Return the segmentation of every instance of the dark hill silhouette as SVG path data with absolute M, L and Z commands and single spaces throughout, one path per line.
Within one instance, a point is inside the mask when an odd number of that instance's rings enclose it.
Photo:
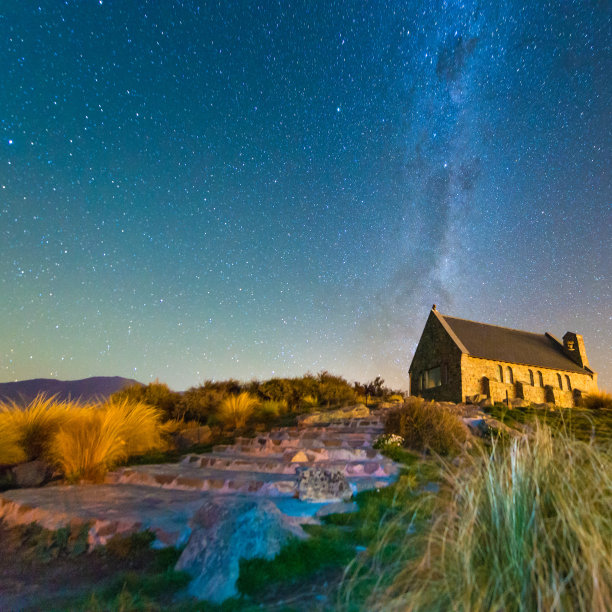
M 40 393 L 50 396 L 55 395 L 61 400 L 68 399 L 80 399 L 84 401 L 94 400 L 100 398 L 105 398 L 127 386 L 135 384 L 142 384 L 135 380 L 121 377 L 91 377 L 83 379 L 68 381 L 41 378 L 14 382 L 0 383 L 0 400 L 6 401 L 29 402 Z

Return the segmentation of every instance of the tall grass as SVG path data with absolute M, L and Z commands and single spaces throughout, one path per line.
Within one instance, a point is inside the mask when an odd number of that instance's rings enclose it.
M 0 463 L 16 463 L 36 459 L 42 459 L 58 466 L 68 480 L 101 480 L 108 469 L 130 456 L 140 454 L 162 445 L 161 436 L 160 412 L 146 404 L 127 399 L 111 400 L 103 404 L 80 404 L 76 402 L 61 402 L 52 397 L 37 396 L 29 405 L 22 408 L 15 404 L 0 405 Z
M 161 445 L 160 424 L 160 412 L 146 404 L 124 400 L 112 400 L 98 408 L 83 409 L 76 411 L 55 436 L 51 449 L 51 455 L 55 462 L 62 470 L 67 479 L 74 481 L 81 480 L 100 482 L 108 470 L 121 461 L 132 455 L 141 454 Z
M 600 391 L 592 392 L 582 397 L 580 403 L 584 407 L 588 409 L 595 410 L 603 409 L 612 410 L 612 394 L 602 390 Z
M 538 424 L 532 434 L 468 458 L 459 470 L 447 468 L 445 493 L 440 495 L 435 519 L 424 539 L 423 555 L 406 561 L 388 586 L 376 588 L 363 609 L 388 610 L 542 610 L 602 611 L 612 609 L 612 458 L 611 451 L 578 441 L 562 431 L 554 437 L 549 427 Z M 392 529 L 397 519 L 382 530 L 380 541 L 385 542 L 384 533 Z M 381 546 L 374 556 L 385 556 L 385 550 Z
M 52 440 L 62 424 L 73 410 L 79 405 L 70 401 L 58 401 L 55 396 L 49 397 L 42 394 L 33 399 L 27 406 L 22 408 L 16 403 L 0 404 L 0 463 L 13 463 L 43 458 L 47 453 Z
M 258 402 L 258 400 L 247 392 L 243 392 L 237 395 L 231 395 L 224 399 L 219 408 L 218 413 L 218 417 L 224 425 L 237 429 L 244 427 L 248 419 L 253 413 Z
M 459 451 L 466 440 L 468 435 L 466 427 L 459 417 L 448 409 L 432 402 L 428 403 L 421 398 L 410 396 L 402 406 L 391 411 L 386 418 L 385 429 L 387 433 L 400 435 L 405 440 L 405 446 L 420 451 L 429 450 L 442 455 L 451 454 Z

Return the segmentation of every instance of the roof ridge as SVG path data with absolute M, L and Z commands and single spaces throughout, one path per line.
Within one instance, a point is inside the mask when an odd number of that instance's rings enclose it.
M 544 333 L 531 332 L 526 330 L 522 330 L 514 328 L 511 328 L 499 325 L 481 322 L 454 316 L 446 315 L 442 313 L 437 312 L 445 318 L 458 320 L 491 327 L 495 327 L 501 329 L 517 332 L 528 334 L 540 337 L 542 336 L 546 336 L 546 332 Z

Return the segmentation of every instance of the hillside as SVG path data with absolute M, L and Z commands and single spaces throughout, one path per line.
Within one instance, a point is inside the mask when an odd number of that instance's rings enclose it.
M 136 380 L 117 377 L 92 377 L 83 379 L 68 381 L 40 378 L 14 382 L 0 383 L 0 401 L 16 401 L 20 400 L 29 401 L 41 392 L 48 396 L 57 395 L 60 400 L 71 398 L 86 401 L 101 397 L 107 397 L 127 386 L 140 383 Z

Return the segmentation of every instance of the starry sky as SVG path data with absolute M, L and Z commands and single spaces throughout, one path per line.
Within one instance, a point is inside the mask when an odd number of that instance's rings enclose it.
M 208 379 L 295 376 L 326 369 L 352 380 L 368 381 L 380 373 L 390 386 L 407 389 L 409 362 L 433 302 L 445 314 L 562 337 L 567 330 L 582 332 L 592 367 L 600 372 L 600 387 L 612 389 L 612 9 L 609 1 L 568 0 L 540 1 L 249 1 L 4 0 L 0 10 L 0 382 L 47 376 L 68 379 L 97 375 L 120 375 L 148 382 L 157 378 L 180 390 Z

